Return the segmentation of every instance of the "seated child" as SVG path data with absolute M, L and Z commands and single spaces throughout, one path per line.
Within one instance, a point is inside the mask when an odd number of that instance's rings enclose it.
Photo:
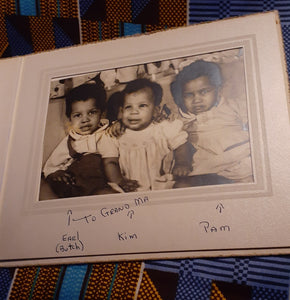
M 179 114 L 178 118 L 183 121 L 184 127 L 188 134 L 190 143 L 194 146 L 195 151 L 193 158 L 193 170 L 185 181 L 184 185 L 195 186 L 195 175 L 204 174 L 202 179 L 198 185 L 207 184 L 208 179 L 213 184 L 217 183 L 238 182 L 252 182 L 253 178 L 248 128 L 247 111 L 244 103 L 236 99 L 227 99 L 222 96 L 222 77 L 219 65 L 215 63 L 199 60 L 188 65 L 179 73 L 171 84 L 171 91 L 175 102 L 179 109 Z
M 172 122 L 165 120 L 155 123 L 153 118 L 157 115 L 162 98 L 162 89 L 160 85 L 147 79 L 135 79 L 128 83 L 122 93 L 123 95 L 121 110 L 121 121 L 126 129 L 118 138 L 105 135 L 102 138 L 99 145 L 99 149 L 104 161 L 105 172 L 109 181 L 126 192 L 138 190 L 152 190 L 172 188 L 174 184 L 172 173 L 177 176 L 186 176 L 191 170 L 191 165 L 188 161 L 190 146 L 187 142 L 187 133 L 182 130 L 183 124 L 179 119 Z M 165 168 L 164 161 L 173 150 L 174 154 L 174 166 Z
M 46 162 L 43 169 L 43 174 L 49 184 L 54 192 L 59 197 L 67 197 L 82 196 L 103 193 L 107 186 L 100 154 L 99 155 L 97 145 L 107 125 L 101 127 L 100 121 L 101 115 L 105 108 L 106 94 L 104 88 L 99 85 L 86 83 L 72 89 L 66 97 L 66 115 L 69 119 L 70 127 L 69 134 L 60 143 L 52 153 Z

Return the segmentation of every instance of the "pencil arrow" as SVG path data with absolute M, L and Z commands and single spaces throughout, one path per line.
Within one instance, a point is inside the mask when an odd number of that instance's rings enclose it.
M 224 208 L 223 204 L 221 203 L 219 203 L 216 208 L 217 209 L 220 214 Z
M 133 214 L 134 216 L 134 212 L 135 211 L 131 210 L 129 212 L 128 210 L 127 216 L 131 217 L 129 218 L 132 219 Z

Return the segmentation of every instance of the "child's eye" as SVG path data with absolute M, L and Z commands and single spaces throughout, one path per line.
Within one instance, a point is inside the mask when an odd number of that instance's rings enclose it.
M 208 93 L 208 90 L 206 89 L 202 89 L 204 90 L 199 91 L 200 95 L 204 95 Z
M 132 108 L 132 106 L 128 105 L 123 108 L 126 110 L 128 110 Z
M 81 116 L 81 114 L 79 113 L 75 113 L 77 114 L 73 114 L 72 117 L 73 118 L 80 118 Z
M 93 109 L 95 110 L 91 110 L 89 113 L 89 115 L 95 115 L 99 113 L 99 110 Z
M 148 105 L 146 104 L 140 104 L 139 107 L 142 108 L 148 107 Z
M 201 90 L 200 89 L 199 94 L 203 96 L 207 94 L 208 93 L 209 93 L 214 89 L 212 88 L 206 88 Z
M 192 93 L 184 93 L 184 97 L 186 98 L 190 98 L 194 97 L 194 94 Z

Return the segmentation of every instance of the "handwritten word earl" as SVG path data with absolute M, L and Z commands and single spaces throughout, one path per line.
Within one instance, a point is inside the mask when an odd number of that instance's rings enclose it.
M 72 234 L 63 234 L 61 238 L 61 242 L 56 245 L 56 252 L 59 253 L 69 252 L 76 251 L 82 251 L 84 250 L 84 246 L 79 236 L 79 232 L 77 230 L 76 234 L 70 235 Z
M 138 238 L 136 233 L 129 234 L 125 232 L 118 232 L 117 237 L 118 235 L 118 240 L 120 241 L 124 241 L 133 240 Z
M 198 223 L 200 224 L 199 225 L 203 227 L 205 233 L 209 233 L 222 232 L 229 232 L 231 230 L 229 225 L 216 226 L 212 226 L 208 221 L 202 221 Z

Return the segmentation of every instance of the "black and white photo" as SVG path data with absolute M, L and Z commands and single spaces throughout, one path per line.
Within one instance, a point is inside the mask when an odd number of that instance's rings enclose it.
M 53 80 L 51 86 L 49 104 L 51 108 L 47 119 L 40 199 L 60 198 L 128 192 L 149 191 L 211 185 L 253 182 L 244 59 L 244 49 L 240 47 L 216 52 L 184 57 L 101 71 Z M 65 135 L 59 143 L 60 134 Z

